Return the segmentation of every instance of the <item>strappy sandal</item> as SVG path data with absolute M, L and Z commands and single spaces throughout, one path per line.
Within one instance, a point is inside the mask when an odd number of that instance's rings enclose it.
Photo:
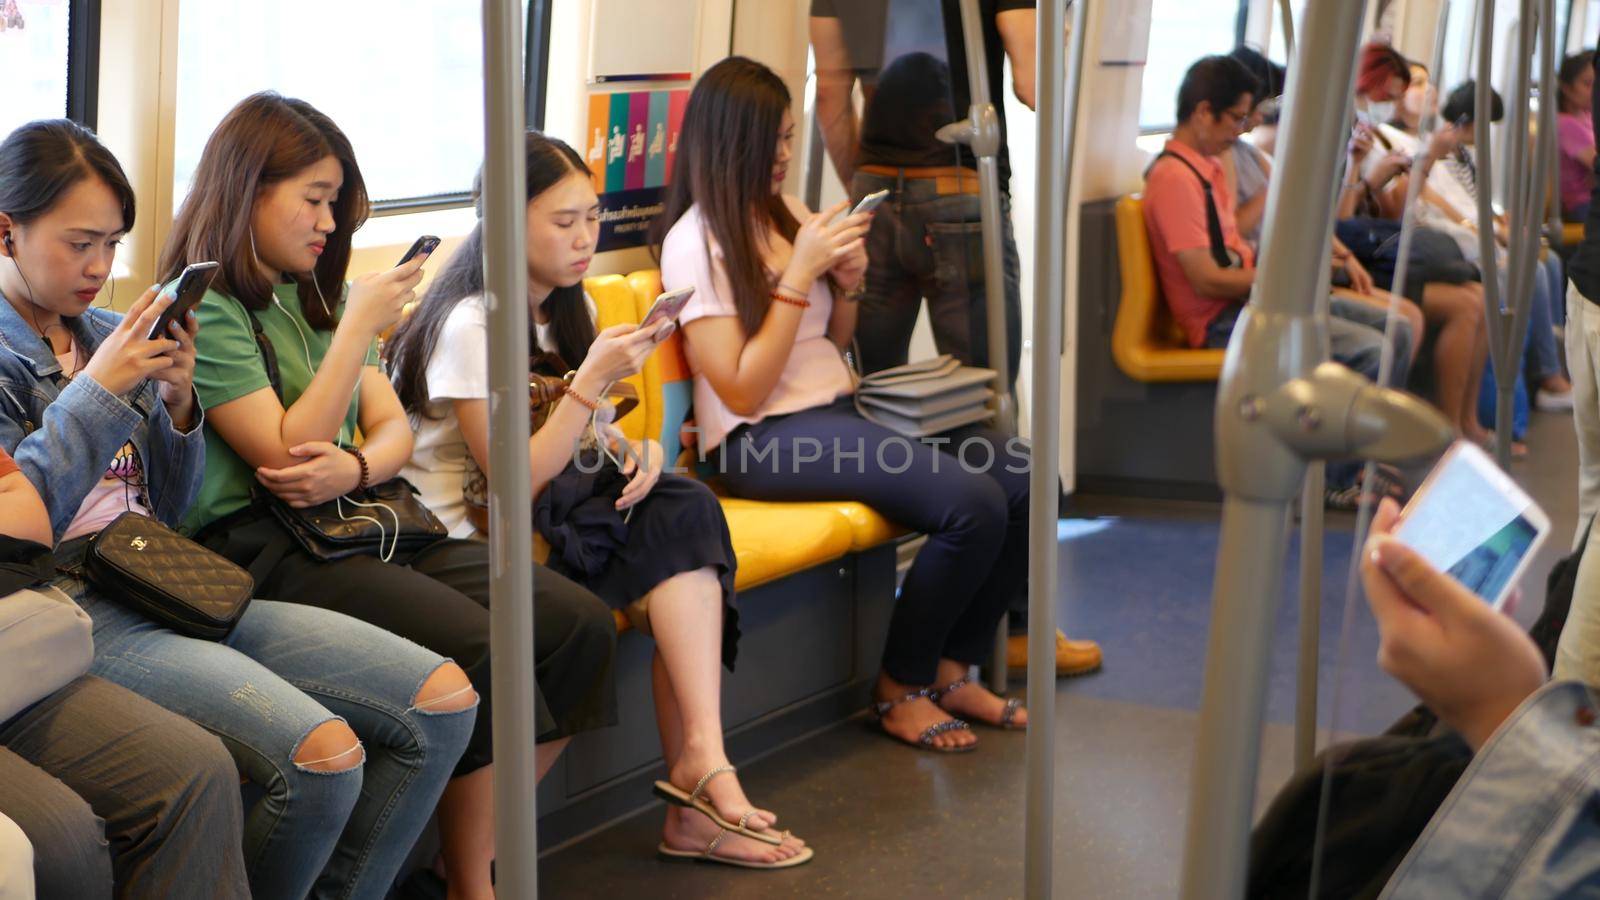
M 1015 717 L 1023 702 L 1016 698 L 1007 698 L 998 723 L 986 723 L 1005 730 L 1025 730 L 1027 725 L 1019 725 L 1015 723 Z M 931 689 L 930 698 L 943 709 L 941 702 L 942 698 L 968 685 L 971 681 L 966 678 L 961 678 L 943 687 Z
M 800 854 L 775 862 L 763 862 L 744 860 L 715 855 L 715 850 L 730 832 L 728 828 L 721 828 L 717 836 L 709 842 L 705 850 L 699 852 L 678 850 L 669 847 L 663 842 L 658 845 L 658 854 L 671 859 L 698 862 L 708 862 L 753 869 L 781 869 L 797 866 L 810 861 L 814 856 L 814 850 L 809 846 L 802 848 Z
M 969 752 L 975 749 L 976 744 L 948 746 L 938 746 L 933 743 L 938 736 L 949 732 L 961 730 L 971 731 L 970 725 L 962 719 L 953 718 L 946 721 L 934 724 L 923 730 L 914 743 L 895 736 L 884 727 L 883 732 L 896 740 L 909 745 L 936 752 L 949 753 Z M 924 698 L 935 699 L 935 694 L 931 689 L 925 688 L 906 695 L 896 700 L 873 703 L 869 708 L 881 726 L 886 715 L 894 707 L 909 701 Z
M 716 768 L 705 774 L 697 783 L 692 791 L 686 792 L 667 781 L 655 781 L 653 787 L 653 793 L 670 804 L 696 811 L 704 815 L 726 832 L 730 832 L 775 846 L 781 845 L 787 832 L 759 831 L 748 828 L 746 823 L 757 812 L 754 808 L 746 812 L 736 823 L 724 818 L 702 794 L 706 785 L 717 775 L 736 772 L 735 767 L 727 765 Z M 673 851 L 678 854 L 697 855 L 686 851 Z M 721 835 L 712 842 L 713 847 L 721 839 Z

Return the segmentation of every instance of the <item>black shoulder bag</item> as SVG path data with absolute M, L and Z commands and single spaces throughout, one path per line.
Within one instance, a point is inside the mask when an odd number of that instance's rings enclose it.
M 1213 185 L 1187 160 L 1180 155 L 1164 150 L 1156 157 L 1156 161 L 1165 158 L 1171 158 L 1182 164 L 1192 172 L 1202 185 L 1205 195 L 1209 247 L 1212 258 L 1220 268 L 1231 268 L 1237 265 L 1226 246 L 1220 215 L 1215 200 Z
M 251 575 L 222 556 L 176 532 L 149 516 L 130 511 L 122 514 L 91 538 L 86 548 L 83 565 L 84 575 L 117 601 L 186 636 L 218 641 L 228 636 L 249 606 L 255 585 Z
M 413 554 L 448 536 L 447 529 L 420 500 L 413 485 L 398 477 L 348 493 L 313 507 L 295 508 L 265 490 L 259 491 L 272 515 L 309 555 L 324 562 L 360 555 L 375 556 L 387 562 L 399 554 Z M 246 308 L 271 386 L 287 409 L 288 403 L 285 399 L 275 350 L 254 311 Z

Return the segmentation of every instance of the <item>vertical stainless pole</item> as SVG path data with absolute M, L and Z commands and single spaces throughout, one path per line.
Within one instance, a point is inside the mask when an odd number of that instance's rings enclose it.
M 1281 15 L 1286 58 L 1292 59 L 1295 52 L 1295 33 L 1290 0 L 1279 0 L 1279 6 Z
M 982 15 L 977 0 L 960 0 L 960 11 L 971 106 L 959 140 L 969 146 L 977 162 L 980 196 L 980 214 L 984 272 L 988 367 L 997 373 L 995 428 L 1008 435 L 1016 432 L 1015 406 L 1008 352 L 1008 297 L 1004 280 L 1003 227 L 997 160 L 1002 138 L 987 72 L 987 53 L 983 35 Z M 998 694 L 1009 689 L 1006 653 L 1009 628 L 1009 615 L 1000 621 L 994 640 L 989 687 Z M 1055 659 L 1053 642 L 1050 659 Z
M 1299 46 L 1292 60 L 1280 135 L 1279 170 L 1270 183 L 1262 262 L 1253 293 L 1230 344 L 1219 389 L 1216 416 L 1219 480 L 1226 493 L 1195 761 L 1191 771 L 1191 790 L 1183 872 L 1183 896 L 1190 898 L 1230 898 L 1243 894 L 1271 634 L 1281 585 L 1290 505 L 1303 484 L 1306 463 L 1259 419 L 1264 399 L 1286 381 L 1304 375 L 1325 358 L 1326 323 L 1315 318 L 1316 281 L 1305 276 L 1327 254 L 1333 201 L 1332 190 L 1304 192 L 1304 185 L 1331 185 L 1344 151 L 1345 103 L 1329 104 L 1324 94 L 1328 85 L 1350 85 L 1365 3 L 1325 0 L 1306 4 L 1302 32 L 1322 36 Z M 1298 193 L 1286 204 L 1285 191 Z
M 1506 141 L 1509 167 L 1506 171 L 1506 208 L 1509 216 L 1508 267 L 1502 313 L 1501 354 L 1495 365 L 1497 395 L 1496 416 L 1496 460 L 1503 469 L 1509 467 L 1513 427 L 1513 405 L 1517 376 L 1521 368 L 1523 340 L 1528 309 L 1531 303 L 1534 251 L 1523 237 L 1531 190 L 1528 160 L 1528 136 L 1532 54 L 1538 27 L 1533 0 L 1520 0 L 1518 11 L 1518 38 L 1508 101 L 1509 120 Z M 1480 145 L 1486 140 L 1488 123 L 1486 119 L 1476 125 Z
M 483 0 L 485 161 L 483 178 L 485 266 L 489 316 L 491 580 L 491 653 L 493 661 L 494 775 L 497 894 L 510 898 L 537 898 L 536 778 L 533 749 L 536 740 L 533 593 L 531 554 L 530 478 L 527 462 L 530 427 L 526 394 L 528 340 L 526 268 L 522 4 L 516 0 Z
M 1061 45 L 1067 0 L 1040 0 L 1037 21 L 1038 196 L 1034 282 L 1034 351 L 1031 362 L 1032 467 L 1030 472 L 1029 601 L 1029 660 L 1027 684 L 1031 715 L 1026 737 L 1025 858 L 1025 897 L 1042 900 L 1053 897 L 1053 833 L 1056 676 L 1054 662 L 1055 606 L 1058 569 L 1056 534 L 1059 469 L 1060 365 L 1065 277 L 1063 253 L 1085 41 L 1088 0 L 1075 3 L 1069 50 Z
M 1474 116 L 1474 144 L 1476 160 L 1480 267 L 1484 292 L 1491 358 L 1498 387 L 1508 372 L 1504 351 L 1503 333 L 1509 328 L 1502 306 L 1492 203 L 1493 182 L 1491 126 L 1494 25 L 1495 0 L 1481 0 L 1478 9 L 1478 64 Z M 1510 412 L 1497 403 L 1497 422 L 1495 451 L 1498 464 L 1504 469 L 1510 466 Z

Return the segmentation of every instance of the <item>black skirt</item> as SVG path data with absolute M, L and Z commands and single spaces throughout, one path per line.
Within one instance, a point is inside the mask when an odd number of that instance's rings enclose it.
M 625 608 L 671 577 L 710 566 L 717 572 L 724 606 L 721 662 L 732 671 L 740 632 L 734 587 L 736 562 L 726 521 L 718 499 L 704 484 L 684 476 L 663 474 L 647 496 L 635 506 L 624 526 L 593 524 L 582 529 L 602 550 L 604 558 L 580 570 L 579 558 L 594 560 L 594 546 L 587 552 L 573 552 L 561 542 L 583 539 L 564 527 L 572 522 L 567 514 L 595 516 L 596 510 L 615 502 L 616 482 L 601 477 L 597 495 L 582 505 L 587 511 L 568 510 L 559 499 L 563 486 L 554 483 L 543 492 L 535 519 L 552 548 L 549 567 L 590 589 L 612 608 Z M 573 478 L 577 470 L 571 465 L 557 480 Z M 547 501 L 557 498 L 555 510 Z

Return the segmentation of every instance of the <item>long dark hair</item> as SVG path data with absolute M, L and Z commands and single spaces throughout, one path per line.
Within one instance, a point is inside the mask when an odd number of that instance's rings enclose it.
M 1568 87 L 1574 84 L 1583 71 L 1594 66 L 1595 51 L 1585 50 L 1564 58 L 1558 70 L 1558 80 L 1561 86 Z M 1565 93 L 1558 90 L 1558 110 L 1563 113 L 1582 114 L 1585 110 L 1569 108 Z
M 780 195 L 772 193 L 771 185 L 779 131 L 784 111 L 791 106 L 791 96 L 784 82 L 769 67 L 744 57 L 725 58 L 704 72 L 691 94 L 685 110 L 675 167 L 664 211 L 653 225 L 651 240 L 656 256 L 669 229 L 695 204 L 712 239 L 720 246 L 740 323 L 748 336 L 757 333 L 771 304 L 772 281 L 764 264 L 765 237 L 773 232 L 792 242 L 800 225 Z
M 49 212 L 73 186 L 86 179 L 99 178 L 112 191 L 122 210 L 124 231 L 131 230 L 135 220 L 135 197 L 124 171 L 115 157 L 89 129 L 68 119 L 33 121 L 17 127 L 0 145 L 0 210 L 18 224 L 26 224 Z
M 212 286 L 253 310 L 264 310 L 271 301 L 273 285 L 258 267 L 249 230 L 253 205 L 266 188 L 290 178 L 328 156 L 336 158 L 343 171 L 343 184 L 331 208 L 336 225 L 310 279 L 293 272 L 305 320 L 315 328 L 329 330 L 337 324 L 320 300 L 325 297 L 335 304 L 341 296 L 350 256 L 352 235 L 365 221 L 370 210 L 368 194 L 350 142 L 331 119 L 306 102 L 268 91 L 251 95 L 232 108 L 208 139 L 190 188 L 166 242 L 158 266 L 163 282 L 177 277 L 188 263 L 216 259 L 221 265 Z
M 485 293 L 483 262 L 483 210 L 480 174 L 474 185 L 478 223 L 441 273 L 432 282 L 417 307 L 386 342 L 385 352 L 399 400 L 408 412 L 424 416 L 429 395 L 426 370 L 447 317 L 463 299 Z M 596 335 L 581 283 L 567 287 L 557 287 L 542 304 L 550 319 L 559 354 L 567 365 L 580 366 Z M 565 142 L 532 130 L 525 135 L 526 198 L 529 203 L 573 173 L 591 174 L 582 156 Z M 533 325 L 530 317 L 530 348 L 534 342 Z

